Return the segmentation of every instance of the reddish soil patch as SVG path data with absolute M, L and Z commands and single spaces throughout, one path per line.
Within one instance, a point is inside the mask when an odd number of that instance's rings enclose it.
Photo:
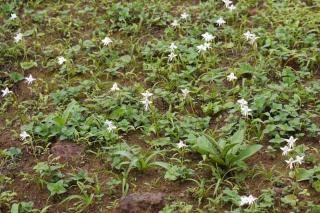
M 84 151 L 84 146 L 78 145 L 72 142 L 63 141 L 59 141 L 59 142 L 53 144 L 53 145 L 51 148 L 51 152 L 54 156 L 59 157 L 59 161 L 60 160 L 63 162 L 77 161 L 80 160 Z

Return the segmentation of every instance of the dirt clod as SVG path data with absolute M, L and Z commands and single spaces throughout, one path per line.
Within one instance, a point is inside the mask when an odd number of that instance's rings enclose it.
M 51 149 L 51 152 L 54 156 L 59 157 L 59 160 L 69 162 L 67 161 L 72 161 L 79 160 L 81 157 L 84 150 L 84 147 L 71 142 L 61 141 L 60 141 L 56 143 L 55 142 Z
M 159 192 L 157 193 L 141 193 L 143 194 L 134 193 L 130 195 L 121 198 L 119 206 L 119 211 L 122 213 L 143 213 L 141 212 L 148 213 L 156 213 L 160 211 L 165 205 L 164 194 Z

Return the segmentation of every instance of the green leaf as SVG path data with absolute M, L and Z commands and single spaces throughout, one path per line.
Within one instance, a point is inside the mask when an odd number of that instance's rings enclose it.
M 318 181 L 313 182 L 312 187 L 318 192 L 320 192 L 320 180 L 316 180 Z
M 297 206 L 296 205 L 298 201 L 298 199 L 296 195 L 292 194 L 288 195 L 284 196 L 286 197 L 281 198 L 281 201 L 286 204 L 293 206 Z
M 58 182 L 53 183 L 49 183 L 48 182 L 47 187 L 51 194 L 49 195 L 52 196 L 56 194 L 62 194 L 66 192 L 67 191 L 65 187 L 65 184 L 63 180 L 59 180 Z
M 11 213 L 19 213 L 19 204 L 15 203 L 11 206 Z
M 253 155 L 260 150 L 263 146 L 258 144 L 253 144 L 255 145 L 250 145 L 246 147 L 246 148 L 241 151 L 240 152 L 238 155 L 230 160 L 230 164 L 232 165 L 240 161 L 242 161 L 248 158 Z
M 225 188 L 227 189 L 223 190 L 223 194 L 222 198 L 224 202 L 231 202 L 237 205 L 239 205 L 240 201 L 240 196 L 239 196 L 237 191 L 233 190 L 228 189 L 230 188 Z
M 123 157 L 125 157 L 129 159 L 133 158 L 134 157 L 130 152 L 126 151 L 118 151 L 114 152 L 115 155 L 119 155 Z
M 36 31 L 33 29 L 29 30 L 28 30 L 23 33 L 23 36 L 26 37 L 31 35 Z
M 170 137 L 163 137 L 156 139 L 149 142 L 152 146 L 164 146 L 168 145 L 172 143 Z
M 22 69 L 27 70 L 37 66 L 37 63 L 35 61 L 32 61 L 28 62 L 21 62 L 20 65 Z
M 202 155 L 207 154 L 218 154 L 213 145 L 205 136 L 199 136 L 201 137 L 197 138 L 196 142 L 193 146 L 194 149 Z
M 131 60 L 131 56 L 129 55 L 123 55 L 125 56 L 121 56 L 120 59 L 124 64 L 128 64 Z
M 180 175 L 178 171 L 180 169 L 175 165 L 173 166 L 171 166 L 167 171 L 165 174 L 165 177 L 164 178 L 168 180 L 174 181 L 177 180 Z
M 7 3 L 4 4 L 4 2 L 2 6 L 1 7 L 2 11 L 5 13 L 11 13 L 13 10 L 15 6 L 13 5 L 15 5 L 14 2 L 9 3 L 11 4 Z
M 158 166 L 159 166 L 165 169 L 168 169 L 170 165 L 169 164 L 164 162 L 156 161 L 157 162 L 153 162 L 152 164 Z
M 50 170 L 50 168 L 47 162 L 38 162 L 37 165 L 34 166 L 33 169 L 34 170 L 38 173 L 41 174 L 45 172 Z
M 227 144 L 223 149 L 221 153 L 221 157 L 222 155 L 223 157 L 227 155 L 227 153 L 235 146 L 239 144 L 234 143 L 232 144 Z
M 295 176 L 298 182 L 299 181 L 303 181 L 308 180 L 312 178 L 314 174 L 314 170 L 312 169 L 308 170 L 303 168 L 297 168 L 295 172 Z
M 83 42 L 83 46 L 88 49 L 91 48 L 95 47 L 95 44 L 90 40 L 86 40 Z
M 121 107 L 122 108 L 118 108 L 114 110 L 111 114 L 109 118 L 112 119 L 113 119 L 117 120 L 125 115 L 126 111 L 126 109 Z
M 242 144 L 244 140 L 245 134 L 246 129 L 244 128 L 239 129 L 237 132 L 234 133 L 230 139 L 230 142 L 233 144 Z
M 214 163 L 218 163 L 220 165 L 225 166 L 226 164 L 223 159 L 219 156 L 212 154 L 209 155 L 210 161 L 211 159 Z
M 53 118 L 54 123 L 58 126 L 61 127 L 65 125 L 66 121 L 60 116 L 57 116 Z
M 15 83 L 24 79 L 24 76 L 21 74 L 17 72 L 11 72 L 9 75 L 10 79 Z
M 13 159 L 19 156 L 19 154 L 20 156 L 22 152 L 20 148 L 15 147 L 11 147 L 8 149 L 3 150 L 5 155 L 11 158 L 12 159 Z

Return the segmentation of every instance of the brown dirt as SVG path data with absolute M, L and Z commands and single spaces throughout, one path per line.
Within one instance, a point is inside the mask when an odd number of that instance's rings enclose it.
M 55 143 L 54 143 L 51 148 L 51 152 L 55 157 L 59 157 L 59 160 L 63 161 L 61 162 L 79 161 L 83 157 L 84 147 L 83 145 L 78 145 L 73 142 L 63 141 L 59 141 Z

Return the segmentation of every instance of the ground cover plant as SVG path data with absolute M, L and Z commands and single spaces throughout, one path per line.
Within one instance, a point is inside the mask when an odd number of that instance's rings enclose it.
M 31 212 L 157 212 L 167 213 L 186 212 L 320 212 L 320 31 L 320 0 L 233 0 L 76 0 L 72 1 L 20 0 L 2 0 L 0 6 L 0 212 L 22 213 Z

